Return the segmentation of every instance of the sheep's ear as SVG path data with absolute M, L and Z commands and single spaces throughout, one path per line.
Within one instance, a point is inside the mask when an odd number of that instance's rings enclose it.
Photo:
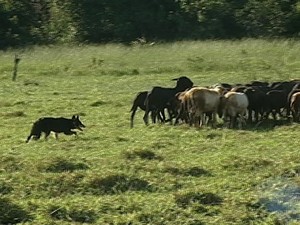
M 172 79 L 172 81 L 178 81 L 179 79 L 180 78 L 176 78 Z

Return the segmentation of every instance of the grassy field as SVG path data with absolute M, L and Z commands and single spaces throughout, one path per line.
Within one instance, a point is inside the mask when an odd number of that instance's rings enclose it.
M 34 47 L 27 49 L 10 50 L 0 53 L 0 117 L 1 121 L 0 138 L 0 224 L 100 224 L 137 225 L 141 224 L 166 225 L 239 224 L 300 224 L 300 183 L 299 124 L 286 124 L 258 129 L 231 130 L 223 128 L 212 129 L 208 127 L 197 130 L 186 125 L 152 124 L 147 127 L 142 122 L 143 112 L 137 112 L 134 129 L 129 129 L 131 103 L 137 92 L 147 90 L 157 85 L 171 87 L 176 85 L 171 79 L 184 75 L 192 79 L 196 85 L 211 85 L 219 82 L 244 83 L 254 80 L 277 81 L 300 78 L 300 42 L 291 40 L 270 41 L 260 40 L 244 40 L 240 41 L 207 41 L 125 46 L 116 44 L 79 46 L 68 47 L 64 46 Z M 78 113 L 87 128 L 76 137 L 60 135 L 58 141 L 52 136 L 47 140 L 25 142 L 34 121 L 43 116 L 69 117 Z M 16 82 L 12 81 L 13 60 L 16 52 L 21 58 Z

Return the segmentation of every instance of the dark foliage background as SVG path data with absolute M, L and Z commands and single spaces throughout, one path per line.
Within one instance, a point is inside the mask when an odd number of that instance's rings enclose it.
M 300 37 L 300 0 L 294 0 L 80 0 L 0 0 L 0 48 L 33 44 L 45 44 L 79 42 L 95 43 L 106 42 L 130 42 L 139 39 L 154 41 L 160 40 L 165 41 L 188 39 L 221 39 L 251 37 Z

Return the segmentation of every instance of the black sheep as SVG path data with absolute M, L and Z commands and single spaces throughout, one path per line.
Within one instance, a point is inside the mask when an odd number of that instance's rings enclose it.
M 170 106 L 169 102 L 173 99 L 178 92 L 181 92 L 193 86 L 193 82 L 188 78 L 184 76 L 172 80 L 176 80 L 177 82 L 176 86 L 173 88 L 157 87 L 153 87 L 153 88 L 148 94 L 145 103 L 146 107 L 145 114 L 143 118 L 146 125 L 150 124 L 149 123 L 149 114 L 151 110 L 154 115 L 152 117 L 153 122 L 155 122 L 156 114 L 157 116 L 158 112 L 162 112 L 167 108 Z M 163 120 L 165 119 L 164 117 Z

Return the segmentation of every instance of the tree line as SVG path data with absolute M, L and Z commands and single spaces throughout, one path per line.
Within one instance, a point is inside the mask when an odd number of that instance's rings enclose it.
M 129 43 L 139 38 L 155 41 L 167 41 L 189 39 L 234 39 L 246 37 L 300 37 L 300 0 L 79 0 L 0 0 L 0 48 L 37 44 L 48 44 L 78 42 L 92 43 L 113 42 L 122 42 Z

